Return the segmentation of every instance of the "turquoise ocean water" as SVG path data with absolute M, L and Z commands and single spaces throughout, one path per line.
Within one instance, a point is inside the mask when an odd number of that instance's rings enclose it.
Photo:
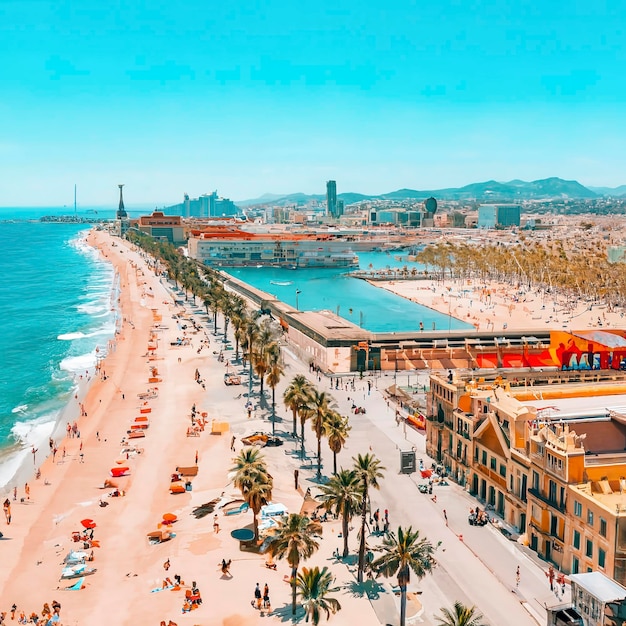
M 114 276 L 111 265 L 99 259 L 96 252 L 83 241 L 89 225 L 46 223 L 10 220 L 52 213 L 52 210 L 16 210 L 0 209 L 0 312 L 3 324 L 0 340 L 2 363 L 0 370 L 0 488 L 12 477 L 32 445 L 47 447 L 47 441 L 64 407 L 73 397 L 79 375 L 95 365 L 96 357 L 105 353 L 108 340 L 114 336 L 116 322 Z

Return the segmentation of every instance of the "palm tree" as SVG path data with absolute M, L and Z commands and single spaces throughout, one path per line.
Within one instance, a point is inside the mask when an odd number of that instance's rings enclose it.
M 275 429 L 276 413 L 275 409 L 276 405 L 275 400 L 275 389 L 281 378 L 284 372 L 284 368 L 280 360 L 280 351 L 278 344 L 274 344 L 276 348 L 270 355 L 270 367 L 267 376 L 267 382 L 272 391 L 272 435 L 275 435 Z
M 253 512 L 253 518 L 254 540 L 258 542 L 259 536 L 258 519 L 258 515 L 263 507 L 271 501 L 273 485 L 273 480 L 269 474 L 257 474 L 254 481 L 246 489 L 242 489 L 242 494 L 249 507 Z
M 312 428 L 315 433 L 317 441 L 317 479 L 321 480 L 321 440 L 322 436 L 325 432 L 325 425 L 329 412 L 331 409 L 330 404 L 332 401 L 332 396 L 325 392 L 320 392 L 317 388 L 313 388 L 311 394 L 309 402 L 310 416 L 311 424 Z
M 333 454 L 333 474 L 337 474 L 337 455 L 345 445 L 348 434 L 351 429 L 348 418 L 341 415 L 336 411 L 330 410 L 324 425 L 325 431 L 325 435 L 328 441 L 329 447 Z
M 358 574 L 357 578 L 358 582 L 363 582 L 363 576 L 365 565 L 365 549 L 366 545 L 365 538 L 369 493 L 369 487 L 379 489 L 379 479 L 383 477 L 382 470 L 386 469 L 381 464 L 380 460 L 373 455 L 369 453 L 365 455 L 360 455 L 352 458 L 355 464 L 354 468 L 361 482 L 362 490 L 360 539 L 358 559 Z
M 440 626 L 486 626 L 483 617 L 480 613 L 476 613 L 476 606 L 467 607 L 458 601 L 454 603 L 454 608 L 452 611 L 444 607 L 440 609 L 443 617 L 436 616 L 436 620 Z
M 295 514 L 283 515 L 277 526 L 268 530 L 266 535 L 269 539 L 268 549 L 272 557 L 279 559 L 285 558 L 291 567 L 292 603 L 292 615 L 296 613 L 297 572 L 300 561 L 308 559 L 318 550 L 319 546 L 316 536 L 322 535 L 322 526 L 318 521 L 314 521 L 303 515 Z
M 302 572 L 297 575 L 296 585 L 306 613 L 306 621 L 308 622 L 310 617 L 313 626 L 318 626 L 323 611 L 326 615 L 326 619 L 329 619 L 331 613 L 334 614 L 341 609 L 340 603 L 334 598 L 329 597 L 330 593 L 339 591 L 339 588 L 330 586 L 334 583 L 334 578 L 331 572 L 325 567 L 321 570 L 317 566 L 310 569 L 303 567 Z
M 275 329 L 271 325 L 268 320 L 264 320 L 258 328 L 258 333 L 255 343 L 257 348 L 253 351 L 254 361 L 254 370 L 260 381 L 260 395 L 263 397 L 265 375 L 269 369 L 273 351 L 277 349 Z
M 400 615 L 400 626 L 406 626 L 406 600 L 407 586 L 410 581 L 410 575 L 411 569 L 420 580 L 430 571 L 435 563 L 433 556 L 435 549 L 430 541 L 425 538 L 420 539 L 419 530 L 413 531 L 412 527 L 405 529 L 399 527 L 397 536 L 392 532 L 388 533 L 383 540 L 383 545 L 379 549 L 384 553 L 371 564 L 372 569 L 378 574 L 388 577 L 396 575 L 401 592 Z
M 243 497 L 253 512 L 253 519 L 255 539 L 258 540 L 258 522 L 257 517 L 262 507 L 270 501 L 273 485 L 273 479 L 269 473 L 263 456 L 257 448 L 248 447 L 243 449 L 238 456 L 233 459 L 235 465 L 231 468 L 231 472 L 236 472 L 232 482 L 241 492 Z
M 283 397 L 284 402 L 287 408 L 292 410 L 293 420 L 293 436 L 297 436 L 297 417 L 302 407 L 308 403 L 312 386 L 311 382 L 302 375 L 296 375 L 293 379 L 285 391 Z
M 321 494 L 320 499 L 324 501 L 324 508 L 336 515 L 340 515 L 342 520 L 342 533 L 344 541 L 343 558 L 347 558 L 349 551 L 348 543 L 349 525 L 352 518 L 359 512 L 362 499 L 362 485 L 356 470 L 348 470 L 342 469 L 339 473 L 335 473 L 326 484 L 320 486 Z

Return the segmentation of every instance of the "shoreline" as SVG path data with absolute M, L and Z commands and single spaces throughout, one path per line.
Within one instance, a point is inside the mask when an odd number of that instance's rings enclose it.
M 17 441 L 0 449 L 0 466 L 5 465 L 10 468 L 8 474 L 0 483 L 0 494 L 4 497 L 12 493 L 14 488 L 34 480 L 37 472 L 52 454 L 52 448 L 48 445 L 51 437 L 59 448 L 66 435 L 66 424 L 80 423 L 80 405 L 84 404 L 94 380 L 97 376 L 97 366 L 93 365 L 87 368 L 84 374 L 75 370 L 65 370 L 68 376 L 70 387 L 67 393 L 67 401 L 57 409 L 55 418 L 40 425 L 42 433 L 28 441 Z M 118 332 L 120 316 L 119 305 L 119 274 L 114 270 L 110 286 L 108 303 L 111 310 L 114 310 L 114 328 L 113 333 L 100 335 L 106 343 L 104 347 L 100 348 L 105 359 Z M 81 238 L 98 256 L 99 251 L 88 243 L 89 230 L 84 230 Z M 37 449 L 37 462 L 32 464 L 30 456 L 32 446 Z M 110 262 L 99 256 L 99 261 L 105 263 L 114 269 Z M 25 423 L 36 423 L 36 418 Z M 98 343 L 94 350 L 100 349 Z M 57 365 L 61 370 L 61 362 Z
M 427 287 L 422 279 L 399 281 L 367 281 L 371 284 L 438 312 L 473 325 L 478 330 L 554 330 L 577 329 L 626 328 L 625 314 L 623 310 L 609 311 L 605 303 L 590 303 L 579 300 L 568 302 L 536 290 L 515 289 L 504 283 L 492 282 L 485 286 L 474 281 L 467 281 L 460 286 L 458 280 L 430 281 Z

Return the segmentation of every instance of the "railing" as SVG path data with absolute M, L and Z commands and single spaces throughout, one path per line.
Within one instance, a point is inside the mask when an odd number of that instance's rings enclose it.
M 533 488 L 529 488 L 528 493 L 550 507 L 555 509 L 562 513 L 565 513 L 566 509 L 565 503 L 560 503 L 556 500 L 550 498 L 544 495 L 540 490 Z

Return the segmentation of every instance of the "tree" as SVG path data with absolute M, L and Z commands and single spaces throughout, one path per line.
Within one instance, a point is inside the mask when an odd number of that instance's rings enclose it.
M 243 497 L 253 512 L 253 519 L 255 539 L 258 539 L 258 522 L 257 517 L 262 507 L 270 501 L 273 485 L 273 479 L 269 473 L 263 456 L 257 448 L 248 447 L 243 449 L 234 460 L 235 465 L 229 470 L 236 473 L 232 482 L 241 492 Z
M 458 601 L 454 603 L 453 611 L 444 607 L 441 608 L 442 617 L 436 615 L 436 620 L 440 626 L 486 626 L 482 615 L 476 612 L 476 606 L 467 607 Z
M 358 559 L 358 573 L 357 578 L 358 582 L 363 582 L 363 575 L 365 567 L 365 550 L 366 546 L 365 533 L 367 519 L 369 488 L 379 489 L 379 481 L 383 476 L 382 472 L 385 468 L 381 464 L 380 460 L 370 453 L 353 457 L 354 467 L 361 482 L 362 490 L 360 539 Z
M 332 401 L 332 396 L 325 392 L 320 392 L 317 388 L 313 388 L 310 395 L 309 404 L 311 425 L 317 440 L 317 479 L 321 480 L 321 439 L 325 432 L 325 424 L 329 413 L 331 409 L 330 404 Z
M 267 382 L 272 391 L 272 435 L 275 434 L 276 410 L 275 409 L 276 404 L 275 401 L 275 389 L 281 378 L 284 372 L 284 368 L 280 361 L 280 351 L 278 344 L 274 344 L 276 348 L 271 354 L 269 371 L 267 375 Z
M 268 530 L 266 535 L 269 539 L 268 548 L 271 555 L 278 559 L 285 558 L 292 570 L 290 583 L 292 587 L 292 615 L 296 613 L 297 572 L 300 561 L 310 558 L 319 548 L 319 544 L 316 539 L 322 532 L 322 527 L 318 521 L 314 521 L 303 515 L 295 514 L 283 515 L 278 522 L 278 526 Z
M 320 498 L 324 503 L 324 508 L 334 514 L 341 516 L 343 541 L 344 541 L 343 558 L 347 557 L 349 552 L 348 539 L 350 522 L 360 509 L 362 498 L 362 483 L 355 469 L 350 470 L 342 469 L 339 473 L 335 473 L 326 484 L 320 486 L 321 494 Z
M 348 418 L 343 416 L 336 411 L 330 410 L 324 425 L 325 431 L 325 435 L 328 441 L 329 447 L 333 454 L 333 474 L 337 474 L 337 455 L 345 445 L 348 434 L 351 429 Z
M 325 567 L 321 570 L 317 566 L 310 569 L 303 567 L 302 572 L 298 574 L 296 583 L 299 594 L 302 600 L 302 604 L 306 614 L 306 620 L 308 623 L 310 617 L 313 626 L 318 626 L 323 611 L 326 615 L 326 619 L 329 619 L 331 613 L 334 614 L 341 609 L 340 603 L 334 598 L 329 597 L 330 593 L 339 591 L 339 588 L 330 586 L 334 583 L 334 578 L 331 572 Z
M 293 436 L 297 436 L 297 417 L 302 407 L 306 406 L 309 401 L 312 385 L 308 379 L 302 375 L 296 375 L 293 379 L 285 391 L 283 396 L 283 400 L 287 408 L 292 411 L 293 419 Z
M 399 527 L 397 535 L 390 531 L 383 540 L 383 544 L 379 549 L 383 554 L 371 563 L 372 569 L 378 574 L 388 577 L 396 575 L 401 592 L 400 615 L 400 626 L 406 626 L 406 600 L 407 586 L 410 581 L 410 572 L 413 571 L 419 579 L 423 578 L 432 568 L 435 563 L 433 556 L 435 549 L 430 541 L 425 538 L 420 539 L 419 530 L 413 531 L 412 527 L 405 529 Z

